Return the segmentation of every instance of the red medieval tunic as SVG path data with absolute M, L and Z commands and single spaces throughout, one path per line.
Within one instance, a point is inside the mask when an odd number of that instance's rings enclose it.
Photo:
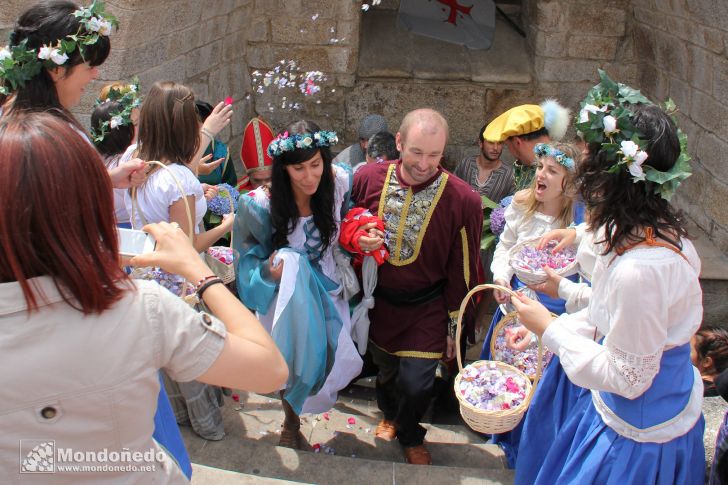
M 401 178 L 400 162 L 388 164 L 367 164 L 355 174 L 351 197 L 357 206 L 366 208 L 385 222 L 385 241 L 390 253 L 390 259 L 380 266 L 374 308 L 370 312 L 370 340 L 384 351 L 402 357 L 441 358 L 446 348 L 448 322 L 457 319 L 460 305 L 467 292 L 478 283 L 480 263 L 479 252 L 483 213 L 480 198 L 467 183 L 440 168 L 432 178 L 421 184 L 409 187 Z M 473 312 L 468 310 L 468 316 L 472 319 Z

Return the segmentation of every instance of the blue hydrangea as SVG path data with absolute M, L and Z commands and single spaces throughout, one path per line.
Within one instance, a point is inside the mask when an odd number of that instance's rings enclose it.
M 513 199 L 513 198 L 512 194 L 511 196 L 507 196 L 502 199 L 499 204 L 501 208 L 502 207 L 505 208 L 509 206 L 511 203 Z
M 239 194 L 235 188 L 228 184 L 224 183 L 217 186 L 218 190 L 218 195 L 208 201 L 208 209 L 214 214 L 221 216 L 231 212 L 230 198 L 232 197 L 232 207 L 236 208 Z

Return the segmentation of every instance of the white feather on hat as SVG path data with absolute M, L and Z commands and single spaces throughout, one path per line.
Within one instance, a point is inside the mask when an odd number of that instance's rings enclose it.
M 544 112 L 544 126 L 549 133 L 549 137 L 554 141 L 560 141 L 565 135 L 570 123 L 570 110 L 564 107 L 554 99 L 547 99 L 541 103 L 540 106 Z

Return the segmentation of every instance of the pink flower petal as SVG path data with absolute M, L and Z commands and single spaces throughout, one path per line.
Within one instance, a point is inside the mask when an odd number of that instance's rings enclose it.
M 351 417 L 347 419 L 347 421 L 349 425 L 354 425 L 356 422 L 355 418 Z
M 232 105 L 233 103 L 233 98 L 231 96 L 227 96 L 224 101 L 226 105 Z
M 328 421 L 330 418 L 329 419 L 329 414 L 327 413 L 323 413 L 323 418 Z
M 239 402 L 240 400 L 240 396 L 237 394 L 232 394 L 232 398 L 235 402 Z

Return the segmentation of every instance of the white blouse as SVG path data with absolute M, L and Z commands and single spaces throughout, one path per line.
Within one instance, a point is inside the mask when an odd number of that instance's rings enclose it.
M 140 229 L 144 224 L 138 212 L 141 211 L 147 223 L 166 222 L 170 220 L 169 210 L 171 205 L 184 196 L 194 196 L 195 200 L 194 210 L 196 215 L 193 224 L 195 233 L 199 233 L 202 220 L 207 209 L 207 203 L 204 197 L 202 186 L 190 169 L 180 164 L 169 164 L 169 169 L 180 183 L 184 193 L 181 193 L 174 178 L 167 170 L 159 169 L 150 175 L 144 185 L 137 189 L 137 205 L 132 212 L 132 202 L 130 194 L 126 192 L 124 201 L 127 212 L 135 216 L 131 222 L 133 228 Z
M 500 279 L 509 282 L 515 273 L 510 264 L 508 253 L 513 246 L 525 240 L 541 236 L 550 231 L 562 227 L 554 217 L 536 211 L 533 215 L 526 215 L 525 211 L 514 201 L 506 210 L 504 215 L 505 225 L 496 247 L 491 266 L 494 281 Z
M 126 209 L 125 202 L 125 194 L 129 191 L 126 189 L 122 189 L 114 188 L 113 190 L 115 214 L 117 223 L 129 223 L 129 214 Z M 107 170 L 111 170 L 119 166 L 121 155 L 112 155 L 114 156 L 105 157 L 104 162 Z
M 607 424 L 618 432 L 638 441 L 665 442 L 688 431 L 700 416 L 702 397 L 702 382 L 696 369 L 696 378 L 689 404 L 670 425 L 654 431 L 638 432 L 613 414 L 599 399 L 598 391 L 614 393 L 628 399 L 634 399 L 642 395 L 651 385 L 660 368 L 660 361 L 664 351 L 687 343 L 699 327 L 702 319 L 702 293 L 699 282 L 700 260 L 691 242 L 683 239 L 683 252 L 688 261 L 670 249 L 661 247 L 637 247 L 616 258 L 614 252 L 601 256 L 598 245 L 592 284 L 592 294 L 587 308 L 573 314 L 564 314 L 552 322 L 543 335 L 544 344 L 559 355 L 563 367 L 573 384 L 592 390 L 595 407 Z M 594 340 L 595 336 L 606 336 L 602 345 Z
M 566 313 L 574 313 L 588 306 L 592 291 L 590 285 L 586 283 L 579 283 L 563 278 L 560 282 L 558 290 L 559 297 L 565 301 Z M 580 239 L 577 250 L 576 257 L 580 275 L 591 282 L 598 250 L 595 246 L 595 236 L 593 232 L 581 232 L 577 229 L 577 239 Z

